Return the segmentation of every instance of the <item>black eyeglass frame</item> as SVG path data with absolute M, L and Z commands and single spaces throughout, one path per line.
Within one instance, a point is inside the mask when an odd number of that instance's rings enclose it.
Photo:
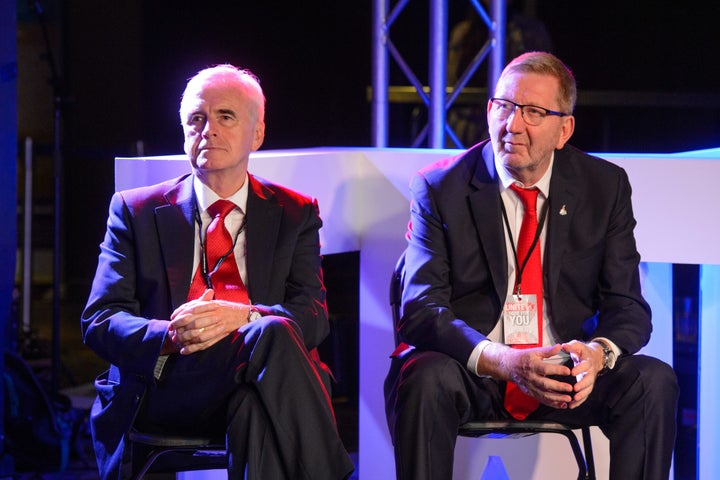
M 516 109 L 520 109 L 521 115 L 525 122 L 531 124 L 527 120 L 525 116 L 525 107 L 531 107 L 537 109 L 542 110 L 545 114 L 541 119 L 535 126 L 539 125 L 544 119 L 547 115 L 562 117 L 571 116 L 571 114 L 558 111 L 551 110 L 546 108 L 535 105 L 529 104 L 519 104 L 510 100 L 498 97 L 493 97 L 489 100 L 494 106 L 496 101 L 506 102 L 515 106 L 515 109 L 509 112 L 506 118 L 508 118 Z

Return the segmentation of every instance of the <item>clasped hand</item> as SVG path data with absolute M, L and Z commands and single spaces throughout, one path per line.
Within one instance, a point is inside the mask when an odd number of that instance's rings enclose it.
M 524 349 L 514 349 L 501 344 L 491 344 L 482 355 L 496 365 L 496 372 L 489 372 L 498 378 L 514 382 L 527 394 L 535 398 L 541 403 L 559 409 L 574 409 L 586 401 L 593 389 L 598 373 L 603 368 L 601 347 L 594 343 L 585 343 L 574 340 L 567 343 L 553 346 Z M 572 358 L 573 367 L 547 361 L 563 351 Z M 575 378 L 575 384 L 560 377 Z
M 250 306 L 233 302 L 213 299 L 214 293 L 212 289 L 207 289 L 200 298 L 183 304 L 172 313 L 168 328 L 168 337 L 175 351 L 185 355 L 206 349 L 247 323 Z

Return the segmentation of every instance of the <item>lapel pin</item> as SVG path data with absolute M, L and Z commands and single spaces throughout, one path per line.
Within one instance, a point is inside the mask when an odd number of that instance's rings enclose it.
M 563 216 L 567 215 L 566 205 L 564 204 L 563 204 L 559 212 L 560 215 Z

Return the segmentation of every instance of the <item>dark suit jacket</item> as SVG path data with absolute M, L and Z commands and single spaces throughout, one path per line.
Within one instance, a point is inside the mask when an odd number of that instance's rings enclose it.
M 440 161 L 420 171 L 411 181 L 411 218 L 403 283 L 402 314 L 399 330 L 401 340 L 419 349 L 443 352 L 455 358 L 464 365 L 474 347 L 491 331 L 498 320 L 508 289 L 507 257 L 498 181 L 493 161 L 492 145 L 486 141 L 457 156 Z M 626 173 L 618 166 L 567 146 L 556 151 L 550 187 L 546 244 L 543 263 L 545 296 L 559 341 L 582 340 L 603 335 L 613 341 L 626 353 L 634 353 L 647 343 L 651 332 L 650 309 L 641 295 L 638 266 L 640 260 L 633 234 L 635 223 L 631 203 L 631 189 Z
M 107 229 L 87 306 L 82 315 L 83 341 L 112 366 L 96 380 L 98 396 L 91 413 L 91 422 L 98 461 L 102 478 L 118 478 L 124 453 L 125 437 L 132 424 L 146 387 L 154 382 L 153 372 L 167 329 L 166 322 L 175 308 L 185 303 L 191 281 L 195 234 L 192 175 L 155 185 L 116 193 L 111 200 Z M 320 257 L 319 230 L 322 224 L 316 201 L 285 188 L 250 175 L 247 209 L 247 260 L 248 288 L 251 301 L 264 314 L 280 315 L 293 320 L 301 327 L 308 350 L 316 347 L 329 332 Z

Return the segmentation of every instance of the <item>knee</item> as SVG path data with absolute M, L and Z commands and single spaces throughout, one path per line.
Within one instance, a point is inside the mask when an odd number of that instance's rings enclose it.
M 653 390 L 659 394 L 667 395 L 668 397 L 677 398 L 679 394 L 679 388 L 676 375 L 672 367 L 666 363 L 658 359 L 652 357 L 640 355 L 636 355 L 637 359 L 637 367 L 646 386 L 649 390 Z
M 287 318 L 278 316 L 266 316 L 242 326 L 237 337 L 243 341 L 237 343 L 241 351 L 248 352 L 251 363 L 265 363 L 269 356 L 281 353 L 285 355 L 294 352 L 304 352 L 304 341 L 298 325 L 293 321 Z
M 271 315 L 261 317 L 249 324 L 265 330 L 273 331 L 277 330 L 284 331 L 293 328 L 294 322 L 286 317 Z
M 284 340 L 291 340 L 294 344 L 298 339 L 302 340 L 302 335 L 298 325 L 293 321 L 287 318 L 279 316 L 264 316 L 244 326 L 246 336 L 246 340 L 265 338 L 271 339 L 275 342 Z
M 457 361 L 446 355 L 436 352 L 420 352 L 415 354 L 404 363 L 400 371 L 397 387 L 399 397 L 421 397 L 431 395 L 437 397 L 437 392 L 448 392 L 452 390 L 451 386 L 458 376 L 456 372 L 463 367 Z
M 276 316 L 266 316 L 241 327 L 237 343 L 239 360 L 246 368 L 242 377 L 236 377 L 243 379 L 254 378 L 267 369 L 280 372 L 286 371 L 306 357 L 307 353 L 300 330 L 295 322 L 284 317 Z
M 468 397 L 465 391 L 462 371 L 464 367 L 458 362 L 447 355 L 436 352 L 415 352 L 400 365 L 395 375 L 391 373 L 386 384 L 386 416 L 394 445 L 402 433 L 419 429 L 429 431 L 444 431 L 449 435 L 456 433 L 460 415 L 468 410 Z M 397 358 L 393 362 L 400 362 Z
M 634 372 L 627 379 L 631 383 L 626 386 L 630 389 L 639 388 L 638 393 L 643 396 L 647 402 L 651 402 L 655 408 L 665 404 L 669 407 L 676 404 L 679 396 L 679 388 L 676 375 L 671 366 L 664 362 L 656 358 L 643 355 L 633 355 L 625 358 L 631 365 L 629 372 Z

